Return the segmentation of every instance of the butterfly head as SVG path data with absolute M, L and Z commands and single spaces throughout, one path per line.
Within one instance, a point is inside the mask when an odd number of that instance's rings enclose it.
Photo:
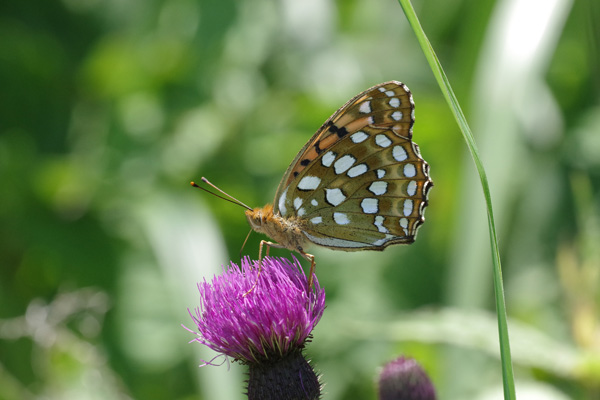
M 266 233 L 265 230 L 266 225 L 268 225 L 269 221 L 273 216 L 273 209 L 272 205 L 266 205 L 265 207 L 246 210 L 245 214 L 249 224 L 253 230 L 262 233 Z

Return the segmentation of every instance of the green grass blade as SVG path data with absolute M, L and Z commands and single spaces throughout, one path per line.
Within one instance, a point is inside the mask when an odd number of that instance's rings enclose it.
M 499 338 L 503 378 L 504 394 L 505 399 L 516 399 L 515 393 L 514 378 L 508 331 L 507 320 L 500 259 L 490 192 L 487 177 L 476 146 L 473 136 L 457 99 L 438 59 L 419 22 L 412 5 L 409 0 L 398 0 L 412 28 L 415 33 L 445 98 L 451 108 L 462 133 L 475 164 L 481 183 L 486 204 L 493 264 L 494 288 L 498 321 Z

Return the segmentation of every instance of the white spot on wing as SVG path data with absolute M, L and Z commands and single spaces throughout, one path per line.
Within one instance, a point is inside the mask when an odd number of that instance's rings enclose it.
M 298 184 L 298 189 L 303 190 L 313 190 L 317 188 L 321 182 L 321 179 L 315 176 L 306 176 L 302 178 Z
M 312 198 L 311 203 L 313 206 L 317 206 L 318 205 L 318 201 L 315 199 L 313 199 Z
M 288 186 L 281 195 L 278 201 L 278 205 L 279 211 L 282 216 L 285 216 L 287 212 L 287 210 L 285 204 L 287 194 Z
M 373 194 L 378 195 L 382 195 L 386 193 L 387 189 L 388 183 L 384 181 L 376 181 L 372 183 L 371 184 L 368 190 L 372 192 Z
M 400 111 L 395 111 L 395 112 L 391 114 L 391 118 L 395 120 L 396 121 L 400 121 L 403 117 L 403 113 Z
M 321 161 L 322 165 L 326 167 L 330 167 L 335 159 L 337 155 L 337 154 L 331 151 L 326 152 L 321 159 Z
M 364 213 L 369 214 L 374 214 L 378 212 L 378 199 L 372 198 L 364 198 L 361 203 L 361 207 Z
M 390 90 L 386 91 L 385 94 L 389 97 L 393 97 L 395 95 L 394 91 Z
M 400 162 L 405 160 L 409 157 L 405 150 L 402 146 L 398 145 L 393 148 L 393 153 L 392 153 L 395 160 Z
M 294 207 L 297 211 L 301 206 L 303 201 L 300 197 L 296 197 L 298 198 L 295 198 L 293 203 L 294 205 Z
M 388 104 L 392 107 L 395 108 L 399 107 L 401 103 L 399 99 L 395 97 L 393 98 L 391 98 Z
M 406 199 L 404 202 L 404 207 L 403 212 L 406 217 L 407 217 L 411 215 L 413 211 L 413 200 L 411 199 Z
M 357 131 L 357 132 L 353 134 L 350 136 L 351 140 L 355 143 L 360 143 L 367 139 L 370 136 L 365 133 L 366 132 L 361 131 Z
M 416 194 L 417 186 L 417 182 L 415 181 L 410 181 L 407 186 L 407 193 L 409 196 L 413 196 Z
M 399 222 L 400 225 L 403 229 L 406 236 L 408 236 L 409 235 L 408 230 L 408 219 L 406 218 L 401 218 Z
M 348 217 L 345 213 L 335 212 L 334 211 L 333 218 L 334 220 L 337 224 L 342 225 L 346 225 L 350 223 L 350 219 Z
M 416 174 L 416 169 L 414 165 L 409 163 L 404 166 L 404 175 L 407 177 L 414 177 Z
M 343 193 L 339 188 L 334 188 L 336 189 L 325 189 L 326 193 L 326 199 L 331 205 L 336 206 L 337 206 L 343 202 L 346 198 Z
M 316 216 L 318 217 L 315 217 L 311 219 L 310 220 L 311 223 L 316 224 L 314 225 L 321 223 L 322 221 L 322 217 L 320 216 Z
M 306 211 L 303 207 L 299 209 L 297 213 L 297 216 L 301 217 L 305 215 Z
M 380 135 L 376 135 L 375 140 L 376 144 L 381 147 L 389 147 L 392 143 L 392 141 L 386 136 L 382 134 L 378 134 Z
M 385 233 L 389 233 L 389 230 L 384 226 L 383 225 L 385 219 L 383 216 L 379 215 L 375 217 L 374 225 L 378 228 L 379 232 Z
M 375 246 L 381 246 L 391 240 L 395 238 L 395 236 L 388 234 L 386 234 L 386 237 L 378 240 L 372 243 Z
M 353 167 L 348 171 L 347 175 L 352 178 L 359 176 L 363 174 L 368 171 L 368 168 L 366 164 L 360 164 Z
M 380 180 L 381 179 L 385 176 L 386 172 L 384 169 L 379 169 L 375 172 L 377 172 L 377 176 Z
M 370 113 L 371 112 L 371 108 L 370 101 L 366 101 L 362 103 L 361 104 L 359 108 L 359 112 L 366 114 Z
M 367 248 L 372 246 L 370 244 L 347 240 L 328 237 L 319 237 L 315 236 L 303 231 L 304 235 L 312 242 L 320 245 L 328 247 L 351 248 Z
M 356 161 L 356 160 L 357 159 L 352 156 L 347 154 L 342 157 L 335 162 L 334 165 L 335 173 L 339 175 L 339 174 L 343 173 L 349 169 Z

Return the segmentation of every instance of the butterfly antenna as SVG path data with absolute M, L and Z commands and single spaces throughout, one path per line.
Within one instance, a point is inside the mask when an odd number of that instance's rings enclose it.
M 222 199 L 238 205 L 243 207 L 249 210 L 252 210 L 252 208 L 220 189 L 216 186 L 207 180 L 206 178 L 202 177 L 201 180 L 205 183 L 217 190 L 218 192 L 222 193 L 225 197 L 210 191 L 198 185 L 193 181 L 191 183 L 192 186 L 200 189 L 212 195 Z

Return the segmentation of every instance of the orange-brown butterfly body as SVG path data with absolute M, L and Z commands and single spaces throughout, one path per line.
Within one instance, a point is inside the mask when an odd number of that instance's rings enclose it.
M 254 231 L 265 234 L 279 244 L 280 246 L 293 251 L 303 252 L 309 240 L 302 234 L 305 224 L 301 218 L 296 217 L 284 218 L 273 213 L 273 206 L 268 203 L 265 207 L 244 211 L 249 224 Z

